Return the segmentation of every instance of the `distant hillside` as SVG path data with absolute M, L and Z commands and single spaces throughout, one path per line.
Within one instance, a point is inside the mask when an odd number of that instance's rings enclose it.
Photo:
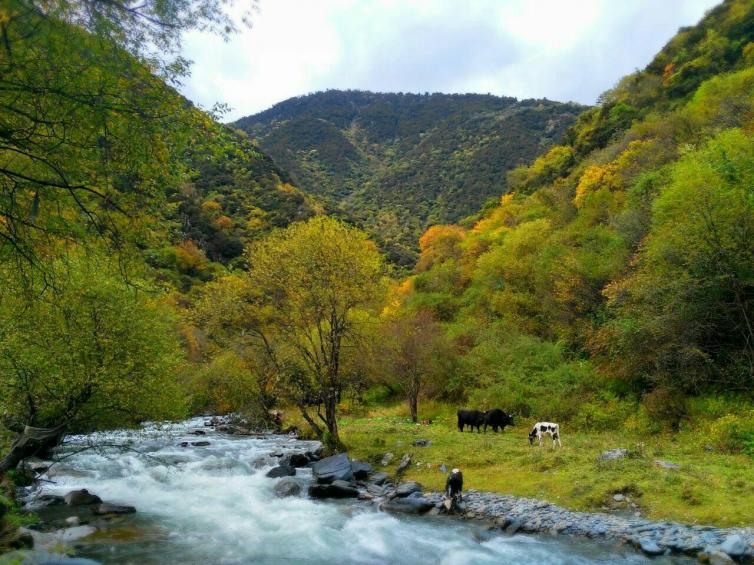
M 358 222 L 373 235 L 396 263 L 410 265 L 415 261 L 418 236 L 430 225 L 458 221 L 479 209 L 487 200 L 506 192 L 506 171 L 530 160 L 552 144 L 558 142 L 584 107 L 545 100 L 525 100 L 476 94 L 393 94 L 331 90 L 286 100 L 261 113 L 240 120 L 234 124 L 257 140 L 259 147 L 270 155 L 280 167 L 288 171 L 301 189 L 320 198 L 332 213 L 342 214 Z

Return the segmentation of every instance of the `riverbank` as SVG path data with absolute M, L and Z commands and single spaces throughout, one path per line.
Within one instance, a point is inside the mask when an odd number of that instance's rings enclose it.
M 620 513 L 645 519 L 722 527 L 744 527 L 754 524 L 754 459 L 745 455 L 730 455 L 709 449 L 692 429 L 675 434 L 641 435 L 622 430 L 611 432 L 579 432 L 571 430 L 568 424 L 562 425 L 563 449 L 530 447 L 527 438 L 529 422 L 517 420 L 515 427 L 496 434 L 459 433 L 456 428 L 454 409 L 445 405 L 425 405 L 420 417 L 432 419 L 431 425 L 415 425 L 408 420 L 403 406 L 376 409 L 361 413 L 344 414 L 340 421 L 341 436 L 353 457 L 374 463 L 379 470 L 394 471 L 405 452 L 412 454 L 412 463 L 403 477 L 419 482 L 431 490 L 442 490 L 445 478 L 442 468 L 462 468 L 468 488 L 548 501 L 574 511 Z M 600 460 L 601 453 L 618 448 L 626 449 L 625 456 L 610 460 Z M 384 467 L 379 465 L 385 453 L 393 453 L 393 459 Z M 418 440 L 427 440 L 428 446 L 412 445 Z

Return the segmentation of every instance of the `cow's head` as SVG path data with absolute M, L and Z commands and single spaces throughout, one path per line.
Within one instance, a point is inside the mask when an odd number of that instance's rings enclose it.
M 533 445 L 535 440 L 537 436 L 537 432 L 536 427 L 531 430 L 531 431 L 528 436 L 530 445 Z
M 511 413 L 508 415 L 509 425 L 511 426 L 515 426 L 514 421 L 514 416 L 517 414 L 513 413 Z

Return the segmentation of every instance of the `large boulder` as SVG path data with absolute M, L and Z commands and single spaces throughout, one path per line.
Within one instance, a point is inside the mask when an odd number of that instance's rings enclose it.
M 288 477 L 280 480 L 273 488 L 275 494 L 279 497 L 284 497 L 297 496 L 301 491 L 301 485 L 294 479 Z
M 395 498 L 382 504 L 380 508 L 385 511 L 412 514 L 424 514 L 434 507 L 434 504 L 429 500 L 425 498 L 410 497 L 408 498 Z
M 294 476 L 296 472 L 295 468 L 291 466 L 287 465 L 280 465 L 269 470 L 266 474 L 266 476 L 272 478 L 276 478 L 290 476 Z
M 346 481 L 351 481 L 353 478 L 353 474 L 350 461 L 346 453 L 342 453 L 333 456 L 327 457 L 318 461 L 313 465 L 312 470 L 313 475 L 317 483 L 322 484 L 328 484 L 337 480 Z
M 335 480 L 329 484 L 321 484 L 311 485 L 308 489 L 309 496 L 313 498 L 353 498 L 357 497 L 359 493 L 357 489 L 352 486 L 347 482 L 342 480 Z
M 352 461 L 351 466 L 352 472 L 355 479 L 360 480 L 366 479 L 373 471 L 372 467 L 369 463 L 358 461 Z
M 89 493 L 87 489 L 77 490 L 71 491 L 64 496 L 64 501 L 67 506 L 79 506 L 86 505 L 101 504 L 102 500 L 96 495 Z

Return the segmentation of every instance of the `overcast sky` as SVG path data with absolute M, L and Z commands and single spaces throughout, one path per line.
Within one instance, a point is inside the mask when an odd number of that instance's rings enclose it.
M 186 81 L 182 92 L 205 109 L 220 101 L 232 107 L 228 120 L 255 113 L 287 98 L 329 88 L 413 92 L 475 92 L 593 104 L 600 93 L 614 85 L 621 76 L 646 65 L 679 27 L 696 23 L 718 0 L 259 0 L 251 29 L 244 29 L 227 42 L 207 34 L 193 33 L 186 36 L 185 55 L 193 61 L 192 76 Z

